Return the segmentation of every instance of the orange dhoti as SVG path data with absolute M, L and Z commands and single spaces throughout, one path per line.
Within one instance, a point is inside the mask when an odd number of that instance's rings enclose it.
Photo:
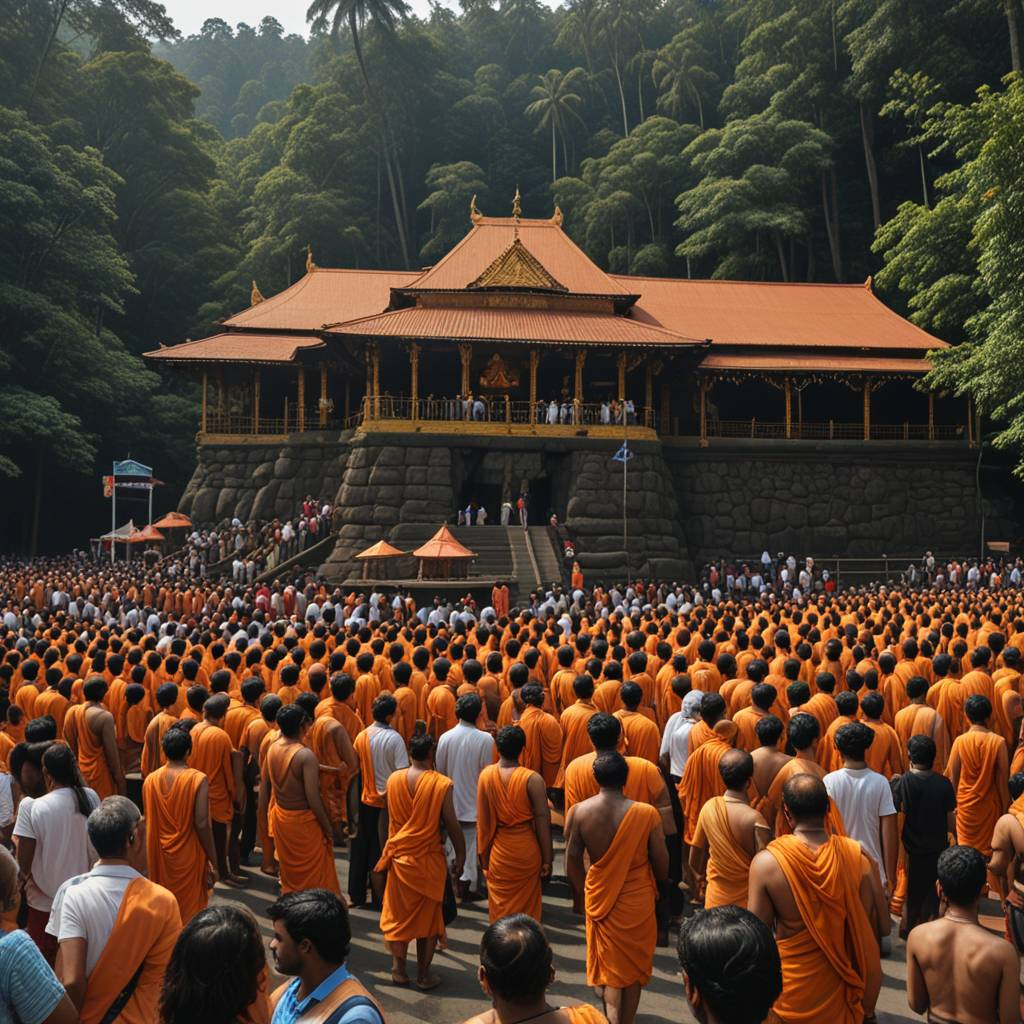
M 326 837 L 313 811 L 308 809 L 284 809 L 272 800 L 268 813 L 268 827 L 275 844 L 275 850 L 280 869 L 280 883 L 282 894 L 316 888 L 323 888 L 340 895 L 340 886 L 334 861 L 332 842 Z
M 1005 744 L 999 734 L 969 730 L 954 741 L 951 755 L 957 751 L 960 763 L 960 772 L 956 795 L 956 826 L 958 843 L 976 848 L 988 859 L 992 853 L 991 842 L 995 826 L 1004 810 L 995 780 L 1000 751 L 1005 749 Z
M 114 783 L 103 744 L 87 723 L 87 714 L 84 712 L 74 718 L 77 729 L 77 758 L 82 775 L 86 785 L 94 790 L 101 800 L 115 793 Z
M 542 912 L 541 869 L 541 851 L 533 825 L 534 811 L 526 786 L 532 773 L 529 768 L 519 767 L 513 770 L 506 786 L 502 781 L 498 765 L 483 769 L 478 786 L 477 850 L 487 878 L 489 917 L 491 922 L 513 913 L 525 913 L 540 922 Z
M 645 985 L 651 977 L 657 934 L 655 915 L 656 888 L 647 853 L 650 833 L 660 824 L 660 813 L 648 804 L 632 803 L 621 821 L 611 845 L 602 857 L 591 865 L 586 877 L 585 898 L 587 961 L 587 981 L 589 985 L 623 989 L 635 984 Z
M 145 811 L 149 879 L 171 891 L 177 900 L 183 926 L 208 905 L 207 871 L 208 859 L 194 826 L 197 792 L 206 780 L 204 774 L 189 768 L 172 777 L 165 766 L 148 775 L 143 786 L 143 800 Z
M 707 846 L 708 856 L 706 875 L 705 909 L 732 904 L 746 909 L 748 898 L 748 882 L 751 856 L 737 844 L 729 822 L 727 807 L 724 797 L 716 797 L 703 806 L 699 815 L 694 838 L 694 846 Z
M 387 804 L 389 816 L 389 836 L 375 870 L 387 873 L 380 924 L 386 942 L 405 942 L 434 937 L 444 942 L 445 932 L 442 911 L 447 865 L 439 834 L 441 811 L 445 796 L 452 785 L 451 780 L 432 770 L 419 776 L 414 794 L 410 793 L 406 779 L 408 768 L 392 773 L 387 786 Z

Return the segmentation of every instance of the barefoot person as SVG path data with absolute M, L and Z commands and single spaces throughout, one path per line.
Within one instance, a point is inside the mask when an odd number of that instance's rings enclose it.
M 319 763 L 315 754 L 304 743 L 312 723 L 310 718 L 300 706 L 293 704 L 281 708 L 275 721 L 281 735 L 268 747 L 265 770 L 261 779 L 260 806 L 267 809 L 267 818 L 280 868 L 280 879 L 282 894 L 317 888 L 341 894 L 334 862 L 332 828 L 320 795 Z
M 774 929 L 782 967 L 783 990 L 773 1009 L 781 1024 L 859 1024 L 872 1018 L 881 985 L 878 919 L 880 906 L 887 914 L 876 864 L 853 839 L 828 835 L 824 823 L 830 802 L 823 781 L 805 773 L 789 779 L 783 790 L 784 807 L 792 823 L 792 834 L 775 839 L 751 864 L 749 909 Z
M 520 1024 L 527 1021 L 538 1024 L 606 1024 L 606 1019 L 592 1006 L 581 1004 L 574 1007 L 556 1007 L 547 1002 L 546 991 L 555 979 L 551 946 L 541 926 L 532 918 L 524 914 L 514 914 L 495 921 L 485 930 L 480 947 L 479 984 L 485 996 L 491 1000 L 492 1008 L 469 1019 L 463 1024 Z
M 980 852 L 970 846 L 956 846 L 944 851 L 937 860 L 938 886 L 943 917 L 912 929 L 907 942 L 907 998 L 910 1008 L 937 1024 L 1020 1024 L 1018 969 L 1019 963 L 1014 947 L 979 924 L 978 902 L 987 892 L 986 863 Z
M 379 927 L 392 954 L 392 981 L 397 985 L 408 985 L 407 960 L 409 943 L 415 940 L 417 960 L 416 987 L 424 991 L 435 988 L 441 980 L 429 970 L 437 943 L 445 941 L 445 928 L 442 913 L 447 866 L 439 830 L 443 826 L 455 850 L 454 877 L 461 876 L 465 854 L 464 838 L 454 807 L 452 781 L 433 769 L 433 738 L 428 734 L 413 737 L 409 746 L 411 765 L 392 774 L 387 783 L 388 838 L 374 871 L 387 873 Z
M 601 792 L 574 806 L 567 819 L 566 873 L 574 892 L 583 891 L 586 920 L 587 980 L 602 999 L 610 1024 L 631 1024 L 636 1014 L 643 986 L 651 979 L 657 931 L 655 913 L 656 883 L 668 878 L 668 855 L 659 813 L 648 805 L 627 799 L 623 792 L 629 770 L 625 759 L 615 751 L 604 751 L 595 758 L 593 772 Z M 584 854 L 590 857 L 590 869 L 584 869 Z

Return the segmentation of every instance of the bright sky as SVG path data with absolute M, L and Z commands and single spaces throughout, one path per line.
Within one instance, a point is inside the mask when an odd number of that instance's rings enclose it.
M 258 0 L 257 4 L 248 0 L 191 0 L 162 0 L 177 28 L 185 35 L 197 33 L 204 21 L 210 17 L 219 17 L 233 26 L 242 21 L 255 26 L 268 14 L 276 18 L 283 26 L 286 32 L 306 35 L 305 13 L 308 6 L 308 0 Z M 429 13 L 429 0 L 408 0 L 416 15 L 425 16 Z M 447 0 L 446 5 L 457 10 L 457 4 L 452 0 Z

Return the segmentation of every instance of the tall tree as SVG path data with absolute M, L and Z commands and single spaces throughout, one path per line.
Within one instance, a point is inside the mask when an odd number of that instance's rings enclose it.
M 552 183 L 557 179 L 556 148 L 556 136 L 560 136 L 563 150 L 563 164 L 565 172 L 569 172 L 568 161 L 567 136 L 570 123 L 574 122 L 583 125 L 579 110 L 583 102 L 582 98 L 574 89 L 585 74 L 581 68 L 575 68 L 564 74 L 555 68 L 545 72 L 531 91 L 533 101 L 526 108 L 527 115 L 538 121 L 538 130 L 551 129 L 551 165 Z

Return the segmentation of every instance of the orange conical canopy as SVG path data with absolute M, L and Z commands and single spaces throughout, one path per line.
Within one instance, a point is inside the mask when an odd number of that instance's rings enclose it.
M 383 558 L 404 557 L 407 553 L 402 551 L 390 544 L 385 540 L 382 539 L 353 557 L 362 560 L 366 559 Z
M 451 532 L 447 525 L 443 525 L 430 539 L 412 553 L 414 557 L 421 558 L 456 559 L 466 559 L 475 557 L 475 553 L 463 545 Z
M 186 515 L 175 511 L 171 511 L 152 524 L 154 527 L 167 529 L 188 527 L 192 526 L 192 520 Z

